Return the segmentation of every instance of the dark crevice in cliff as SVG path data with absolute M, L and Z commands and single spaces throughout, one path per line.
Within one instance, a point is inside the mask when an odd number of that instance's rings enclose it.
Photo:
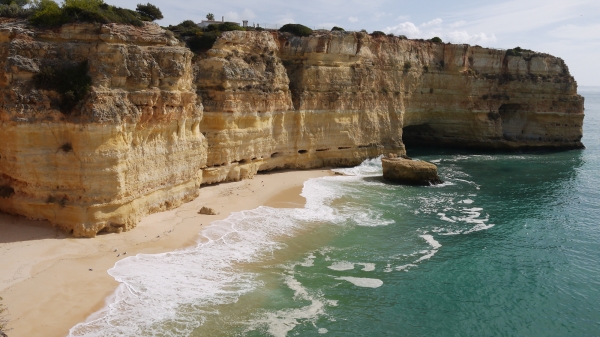
M 301 100 L 301 96 L 304 90 L 304 88 L 299 84 L 304 82 L 302 80 L 304 75 L 303 66 L 302 64 L 295 63 L 292 61 L 283 61 L 282 63 L 286 71 L 289 81 L 289 92 L 290 90 L 294 110 L 299 110 L 302 104 Z

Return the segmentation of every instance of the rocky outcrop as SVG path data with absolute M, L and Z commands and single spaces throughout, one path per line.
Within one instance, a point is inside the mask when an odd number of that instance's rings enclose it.
M 582 147 L 583 98 L 576 93 L 576 84 L 563 61 L 550 55 L 527 52 L 520 56 L 507 56 L 506 51 L 386 37 L 373 37 L 364 33 L 322 32 L 303 38 L 272 32 L 225 32 L 207 53 L 196 56 L 154 23 L 141 28 L 122 25 L 76 24 L 53 30 L 35 30 L 18 21 L 0 23 L 0 210 L 39 219 L 46 219 L 78 236 L 92 236 L 101 231 L 112 232 L 131 229 L 147 213 L 172 208 L 198 195 L 200 185 L 250 178 L 260 171 L 282 168 L 300 169 L 325 166 L 349 166 L 387 152 L 405 154 L 404 142 L 494 148 L 550 147 L 560 149 Z M 35 87 L 32 78 L 44 68 L 78 64 L 87 59 L 92 83 L 90 92 L 72 111 L 62 111 L 55 91 Z
M 407 185 L 412 185 L 427 186 L 439 184 L 444 182 L 439 177 L 437 171 L 437 166 L 431 163 L 425 161 L 415 160 L 405 157 L 388 156 L 381 159 L 383 172 L 383 178 L 389 181 Z

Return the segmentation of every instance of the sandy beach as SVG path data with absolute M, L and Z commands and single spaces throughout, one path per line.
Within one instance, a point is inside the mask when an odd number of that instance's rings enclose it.
M 262 205 L 274 207 L 302 207 L 305 201 L 300 195 L 304 181 L 309 179 L 333 174 L 329 169 L 302 171 L 279 171 L 258 175 L 254 179 L 202 187 L 198 198 L 173 210 L 147 216 L 132 230 L 124 233 L 100 235 L 93 239 L 73 238 L 50 226 L 49 222 L 28 220 L 22 217 L 0 213 L 0 296 L 4 298 L 3 302 L 9 310 L 9 336 L 32 336 L 65 337 L 69 329 L 103 307 L 107 299 L 119 284 L 107 272 L 118 260 L 141 253 L 160 253 L 194 245 L 202 228 L 213 221 L 226 218 L 231 212 L 253 209 Z M 202 206 L 213 207 L 219 215 L 202 215 L 197 212 Z

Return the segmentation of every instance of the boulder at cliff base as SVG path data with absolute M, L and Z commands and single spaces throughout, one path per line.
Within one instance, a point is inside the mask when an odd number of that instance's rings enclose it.
M 439 177 L 437 171 L 437 166 L 428 162 L 402 158 L 382 158 L 383 175 L 384 179 L 393 182 L 408 185 L 412 185 L 427 186 L 439 184 L 444 182 Z

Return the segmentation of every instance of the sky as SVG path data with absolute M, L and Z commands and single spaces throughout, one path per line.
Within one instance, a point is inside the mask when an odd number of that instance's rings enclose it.
M 600 86 L 600 0 L 511 0 L 507 1 L 469 0 L 460 1 L 434 0 L 409 1 L 401 0 L 332 0 L 325 1 L 307 0 L 292 1 L 260 0 L 247 1 L 235 0 L 227 1 L 149 0 L 161 9 L 165 18 L 157 22 L 164 27 L 187 19 L 199 22 L 204 19 L 207 13 L 213 13 L 218 21 L 223 15 L 226 21 L 248 20 L 250 24 L 255 23 L 272 28 L 288 23 L 299 23 L 314 28 L 329 28 L 336 26 L 349 30 L 381 31 L 405 35 L 409 38 L 431 38 L 438 35 L 444 42 L 463 43 L 503 49 L 520 47 L 550 54 L 563 58 L 580 86 Z M 104 0 L 109 4 L 134 9 L 140 0 Z

